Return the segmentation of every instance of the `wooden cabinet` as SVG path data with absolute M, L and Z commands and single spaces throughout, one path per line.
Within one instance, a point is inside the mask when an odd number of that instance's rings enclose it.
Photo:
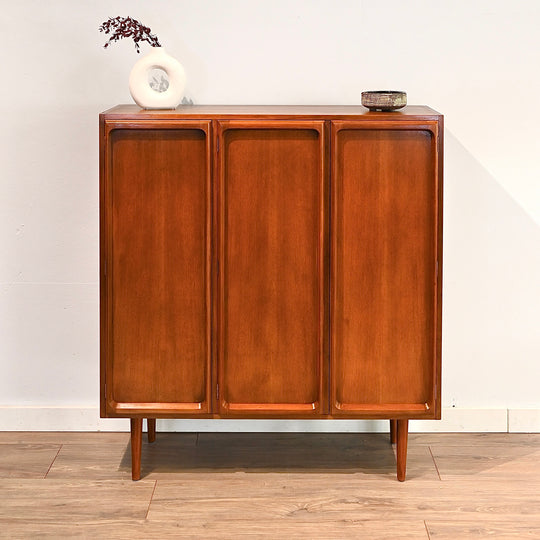
M 154 439 L 155 418 L 390 418 L 392 439 L 398 442 L 398 479 L 404 480 L 408 419 L 440 419 L 441 276 L 442 248 L 442 116 L 427 107 L 408 107 L 396 113 L 372 113 L 361 107 L 272 107 L 194 106 L 170 111 L 143 111 L 134 106 L 119 106 L 100 115 L 101 365 L 101 416 L 131 418 L 133 479 L 139 479 L 142 419 L 149 418 L 149 438 Z

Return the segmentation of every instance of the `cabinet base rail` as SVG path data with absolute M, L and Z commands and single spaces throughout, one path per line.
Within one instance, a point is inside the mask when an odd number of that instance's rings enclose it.
M 391 444 L 396 444 L 397 478 L 401 482 L 405 481 L 406 473 L 407 449 L 408 439 L 408 419 L 390 419 L 390 440 Z M 141 464 L 142 442 L 143 418 L 131 418 L 131 447 L 132 469 L 132 480 L 136 481 L 141 478 Z M 147 426 L 148 442 L 153 443 L 156 439 L 156 418 L 147 418 Z

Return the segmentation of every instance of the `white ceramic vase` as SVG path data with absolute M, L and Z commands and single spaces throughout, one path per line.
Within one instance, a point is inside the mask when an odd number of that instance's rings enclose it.
M 186 80 L 184 68 L 176 59 L 167 54 L 163 48 L 159 47 L 153 47 L 151 52 L 141 58 L 134 66 L 130 74 L 129 81 L 129 87 L 131 95 L 136 103 L 142 108 L 147 109 L 174 109 L 179 105 L 182 99 L 184 92 Z M 165 90 L 152 88 L 149 81 L 149 72 L 155 69 L 161 69 L 167 74 L 168 80 L 168 86 Z

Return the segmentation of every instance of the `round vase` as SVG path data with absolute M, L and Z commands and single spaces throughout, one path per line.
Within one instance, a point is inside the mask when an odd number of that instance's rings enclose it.
M 130 74 L 129 81 L 129 88 L 131 95 L 134 100 L 141 108 L 148 109 L 174 109 L 179 105 L 182 99 L 185 87 L 186 80 L 184 68 L 176 59 L 167 54 L 163 48 L 159 47 L 153 47 L 152 51 L 137 61 Z M 157 89 L 158 85 L 151 86 L 149 79 L 149 72 L 155 69 L 163 70 L 167 74 L 168 80 L 168 86 L 165 90 Z

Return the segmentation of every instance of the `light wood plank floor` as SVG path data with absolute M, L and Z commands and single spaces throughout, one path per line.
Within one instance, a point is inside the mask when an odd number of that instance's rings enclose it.
M 129 436 L 125 433 L 48 433 L 0 432 L 0 538 L 104 538 L 108 539 L 169 538 L 220 539 L 255 538 L 286 539 L 411 539 L 540 538 L 540 434 L 410 434 L 409 443 L 408 475 L 405 483 L 396 482 L 394 450 L 386 434 L 318 434 L 158 433 L 156 444 L 143 443 L 142 480 L 131 482 Z

